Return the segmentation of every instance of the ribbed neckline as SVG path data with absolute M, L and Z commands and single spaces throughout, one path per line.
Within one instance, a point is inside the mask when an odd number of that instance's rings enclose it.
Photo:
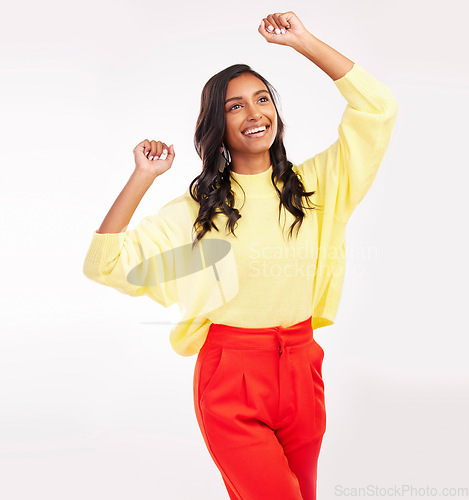
M 271 179 L 273 169 L 272 164 L 266 171 L 255 174 L 240 174 L 230 170 L 231 182 L 231 187 L 235 196 L 240 198 L 253 199 L 268 198 L 273 196 L 277 196 L 277 193 Z M 237 183 L 237 182 L 242 186 L 243 191 Z

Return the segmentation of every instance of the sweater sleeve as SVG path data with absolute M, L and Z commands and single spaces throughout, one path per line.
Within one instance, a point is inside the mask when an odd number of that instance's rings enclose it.
M 119 233 L 93 233 L 91 243 L 85 258 L 83 266 L 83 272 L 86 277 L 101 284 L 114 288 L 120 292 L 132 296 L 139 296 L 146 295 L 166 308 L 177 302 L 177 289 L 175 284 L 173 230 L 161 215 L 157 213 L 142 220 L 135 229 Z
M 338 130 L 338 139 L 328 148 L 309 159 L 299 166 L 299 170 L 304 176 L 309 177 L 319 193 L 318 198 L 325 210 L 333 211 L 335 217 L 345 224 L 371 187 L 389 145 L 397 115 L 398 104 L 389 87 L 375 78 L 355 62 L 352 68 L 345 76 L 333 82 L 347 102 Z

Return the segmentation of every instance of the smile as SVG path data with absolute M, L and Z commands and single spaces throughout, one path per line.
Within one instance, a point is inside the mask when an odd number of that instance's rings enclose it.
M 268 130 L 271 127 L 268 125 L 262 125 L 264 126 L 256 127 L 252 127 L 248 129 L 243 132 L 243 135 L 249 138 L 258 138 L 262 137 L 266 135 Z

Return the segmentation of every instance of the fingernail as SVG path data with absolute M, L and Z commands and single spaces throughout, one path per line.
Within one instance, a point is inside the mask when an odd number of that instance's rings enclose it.
M 276 28 L 275 31 L 276 34 L 280 34 L 281 33 L 280 29 Z
M 149 158 L 147 159 L 152 160 L 153 158 L 153 156 L 149 156 Z
M 281 30 L 281 34 L 285 34 L 286 31 L 283 27 Z
M 163 152 L 163 154 L 167 154 L 168 153 L 167 149 L 164 149 Z
M 273 26 L 269 25 L 267 29 L 270 31 L 273 31 L 274 30 Z
M 154 160 L 158 160 L 159 158 L 159 156 L 155 156 L 154 159 Z

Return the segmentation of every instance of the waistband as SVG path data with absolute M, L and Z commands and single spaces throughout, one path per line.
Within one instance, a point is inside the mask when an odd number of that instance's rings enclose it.
M 206 344 L 235 349 L 266 349 L 282 347 L 303 344 L 313 339 L 312 316 L 291 326 L 285 327 L 278 326 L 263 328 L 244 328 L 214 323 L 211 324 L 204 344 Z

